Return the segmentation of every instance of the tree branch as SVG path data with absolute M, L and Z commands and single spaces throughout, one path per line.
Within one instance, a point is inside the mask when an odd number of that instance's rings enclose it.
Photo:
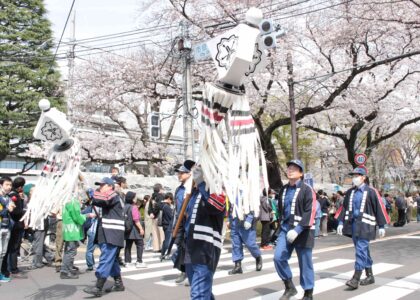
M 416 73 L 420 73 L 420 71 L 411 71 L 413 72 L 408 71 L 403 77 L 394 84 L 392 88 L 388 89 L 384 94 L 375 101 L 373 102 L 376 103 L 377 103 L 383 100 L 398 87 L 399 83 L 400 84 L 409 76 Z
M 419 121 L 420 121 L 420 116 L 419 116 L 409 120 L 408 120 L 402 123 L 393 131 L 385 135 L 384 135 L 377 139 L 372 141 L 371 146 L 371 147 L 375 147 L 380 143 L 385 140 L 388 139 L 397 134 L 405 127 L 411 124 L 413 124 Z
M 324 130 L 310 125 L 304 125 L 302 126 L 313 131 L 323 134 L 336 137 L 341 139 L 344 140 L 342 141 L 347 140 L 347 136 L 344 134 L 335 133 Z
M 145 162 L 158 163 L 166 161 L 165 159 L 159 158 L 150 157 L 146 158 L 138 158 L 132 155 L 131 153 L 131 156 L 127 158 L 117 159 L 100 159 L 96 158 L 91 154 L 90 150 L 85 147 L 80 147 L 86 152 L 87 158 L 88 156 L 89 161 L 94 162 L 108 163 L 109 164 L 124 163 Z
M 309 115 L 311 115 L 322 111 L 329 107 L 334 101 L 343 91 L 347 89 L 357 75 L 381 65 L 400 60 L 417 55 L 420 55 L 420 50 L 407 53 L 401 55 L 378 61 L 362 67 L 357 67 L 357 52 L 353 45 L 351 46 L 351 50 L 353 58 L 353 64 L 355 68 L 351 69 L 351 73 L 341 85 L 336 88 L 322 104 L 317 106 L 311 107 L 306 107 L 300 110 L 296 115 L 296 121 L 300 120 Z M 274 132 L 274 130 L 281 126 L 287 125 L 291 124 L 290 117 L 275 120 L 269 125 L 265 131 L 265 134 L 269 136 Z
M 419 8 L 420 8 L 420 3 L 418 3 L 414 0 L 407 0 L 410 2 Z

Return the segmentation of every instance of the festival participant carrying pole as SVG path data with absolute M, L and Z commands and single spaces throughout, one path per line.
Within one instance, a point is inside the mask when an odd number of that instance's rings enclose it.
M 192 187 L 193 189 L 195 183 L 194 182 L 191 177 L 186 181 L 185 186 L 185 188 L 186 194 L 185 194 L 183 203 L 179 214 L 176 223 L 172 232 L 171 242 L 170 242 L 166 255 L 170 255 L 171 251 L 180 227 L 182 222 L 184 218 L 183 217 L 185 213 L 186 209 L 191 198 L 192 192 Z

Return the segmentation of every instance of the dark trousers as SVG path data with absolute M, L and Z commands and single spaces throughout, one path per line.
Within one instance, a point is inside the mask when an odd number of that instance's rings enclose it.
M 261 243 L 260 245 L 261 247 L 266 246 L 270 243 L 270 236 L 271 230 L 270 221 L 261 221 L 262 226 L 261 233 Z
M 79 242 L 77 241 L 65 241 L 64 244 L 64 252 L 63 259 L 61 267 L 61 272 L 63 273 L 70 274 L 72 270 L 73 269 L 75 256 L 77 255 L 77 249 L 79 246 Z
M 398 209 L 398 222 L 397 220 L 398 226 L 404 226 L 406 222 L 406 214 L 405 209 Z
M 32 265 L 39 267 L 42 267 L 42 261 L 43 257 L 45 257 L 49 264 L 53 261 L 53 254 L 50 250 L 45 244 L 45 242 L 46 234 L 47 230 L 35 230 L 34 234 L 33 247 L 34 254 L 33 258 Z
M 163 256 L 165 255 L 167 250 L 168 250 L 171 239 L 171 235 L 172 231 L 171 232 L 172 227 L 170 226 L 162 226 L 163 228 L 165 238 L 163 243 L 162 246 L 161 252 L 161 256 Z
M 142 258 L 144 245 L 144 241 L 142 237 L 141 239 L 131 240 L 133 239 L 128 239 L 126 240 L 125 251 L 125 262 L 127 263 L 131 263 L 132 259 L 131 254 L 132 245 L 134 244 L 136 245 L 137 253 L 137 262 L 142 262 Z
M 24 230 L 18 226 L 14 226 L 12 230 L 6 254 L 3 258 L 1 269 L 1 273 L 7 277 L 11 276 L 9 272 L 16 273 L 19 271 L 17 266 L 17 262 L 21 243 L 22 241 Z

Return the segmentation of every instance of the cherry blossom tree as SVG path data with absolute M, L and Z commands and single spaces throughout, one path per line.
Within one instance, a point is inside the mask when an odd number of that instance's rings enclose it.
M 343 1 L 335 0 L 312 3 L 305 1 L 294 1 L 283 3 L 268 1 L 221 1 L 172 0 L 143 2 L 141 18 L 151 26 L 169 26 L 165 36 L 173 41 L 177 40 L 181 21 L 188 24 L 188 37 L 194 44 L 203 42 L 215 35 L 236 25 L 243 20 L 247 7 L 256 6 L 262 9 L 266 17 L 270 17 L 287 30 L 286 36 L 281 38 L 277 48 L 269 50 L 269 63 L 265 71 L 251 78 L 245 85 L 253 111 L 253 116 L 266 154 L 270 185 L 276 187 L 282 186 L 275 135 L 283 134 L 280 128 L 292 124 L 289 112 L 289 89 L 293 88 L 295 96 L 296 118 L 300 125 L 320 133 L 317 143 L 327 147 L 317 153 L 328 150 L 329 136 L 346 148 L 346 159 L 351 166 L 355 152 L 365 152 L 369 155 L 383 142 L 396 135 L 405 127 L 418 121 L 419 91 L 419 25 L 418 16 L 420 8 L 416 1 Z M 158 106 L 164 95 L 180 96 L 180 62 L 173 58 L 165 59 L 168 53 L 173 53 L 174 44 L 168 43 L 166 50 L 156 55 L 150 55 L 146 52 L 134 59 L 142 62 L 131 70 L 126 61 L 120 63 L 117 59 L 112 62 L 104 60 L 105 66 L 100 66 L 97 62 L 86 66 L 78 78 L 80 85 L 76 92 L 85 101 L 93 101 L 94 110 L 106 108 L 107 114 L 115 126 L 121 126 L 137 148 L 127 148 L 134 157 L 124 159 L 146 158 L 151 156 L 142 154 L 148 146 L 144 128 L 145 116 L 138 112 L 139 104 L 134 99 Z M 210 61 L 193 64 L 193 86 L 198 87 L 215 78 L 215 70 Z M 129 131 L 119 117 L 128 111 L 137 120 L 135 133 Z M 293 77 L 289 76 L 286 66 L 287 52 L 293 59 Z M 147 71 L 140 71 L 146 65 Z M 167 63 L 162 70 L 162 62 Z M 288 79 L 293 85 L 287 85 Z
M 418 126 L 409 126 L 398 135 L 391 138 L 378 147 L 372 154 L 370 164 L 375 171 L 374 174 L 373 179 L 377 184 L 377 186 L 383 186 L 385 183 L 394 182 L 404 191 L 410 191 L 415 185 L 419 175 L 420 165 L 420 137 L 418 133 Z
M 70 111 L 70 119 L 78 129 L 77 137 L 81 140 L 85 158 L 90 161 L 98 161 L 108 163 L 123 163 L 142 162 L 158 163 L 165 160 L 164 146 L 151 139 L 148 130 L 148 118 L 151 111 L 159 111 L 160 102 L 167 98 L 176 97 L 180 93 L 177 81 L 173 78 L 176 71 L 170 65 L 164 66 L 161 55 L 149 49 L 144 48 L 140 51 L 127 54 L 125 59 L 114 55 L 105 55 L 98 58 L 92 58 L 77 66 L 74 74 L 72 87 L 69 91 Z

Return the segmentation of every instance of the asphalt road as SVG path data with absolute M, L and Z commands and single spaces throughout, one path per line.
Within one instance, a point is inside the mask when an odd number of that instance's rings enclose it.
M 375 275 L 376 283 L 353 291 L 346 291 L 345 282 L 353 274 L 354 258 L 354 249 L 350 239 L 333 234 L 316 240 L 316 246 L 313 252 L 315 273 L 315 281 L 314 299 L 350 299 L 389 300 L 393 299 L 416 300 L 420 299 L 420 223 L 411 223 L 402 228 L 388 228 L 386 238 L 371 243 L 371 252 L 374 262 L 373 270 Z M 255 272 L 255 260 L 247 253 L 243 262 L 244 274 L 230 276 L 226 273 L 232 268 L 231 256 L 229 252 L 222 255 L 214 280 L 213 291 L 217 299 L 223 300 L 246 299 L 259 299 L 263 300 L 278 299 L 283 292 L 283 284 L 275 271 L 272 258 L 274 251 L 263 251 L 264 266 L 261 272 Z M 84 249 L 82 245 L 77 258 L 77 264 L 83 272 L 77 280 L 61 280 L 53 268 L 46 267 L 41 269 L 27 272 L 28 279 L 14 279 L 9 283 L 2 283 L 0 287 L 0 299 L 89 299 L 88 295 L 83 292 L 83 288 L 95 282 L 94 274 L 85 272 Z M 174 281 L 178 273 L 173 269 L 170 261 L 160 262 L 157 254 L 145 251 L 144 260 L 148 265 L 147 269 L 124 268 L 122 273 L 126 291 L 104 295 L 102 299 L 161 299 L 170 300 L 189 299 L 189 287 L 182 285 L 176 285 Z M 296 257 L 292 255 L 291 264 L 295 284 L 299 285 Z M 300 299 L 304 293 L 301 291 L 296 299 Z M 230 252 L 230 245 L 225 244 L 226 249 Z M 112 280 L 108 280 L 107 285 L 112 285 Z

